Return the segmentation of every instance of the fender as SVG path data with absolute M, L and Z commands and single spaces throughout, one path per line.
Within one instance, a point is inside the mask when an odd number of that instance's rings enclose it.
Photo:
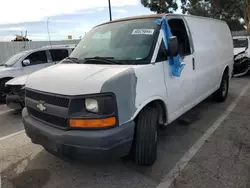
M 168 115 L 167 110 L 167 108 L 166 99 L 165 99 L 161 96 L 153 96 L 149 97 L 146 101 L 145 99 L 141 104 L 139 104 L 134 114 L 131 119 L 132 120 L 134 120 L 141 110 L 150 103 L 154 101 L 158 100 L 162 101 L 165 107 L 166 112 Z
M 3 68 L 0 67 L 0 79 L 10 78 L 14 78 L 15 77 L 20 76 L 21 73 L 22 75 L 22 73 L 19 67 L 15 67 Z
M 230 67 L 227 63 L 227 65 L 225 65 L 221 74 L 221 79 L 223 75 L 225 70 L 226 70 L 227 66 L 228 68 L 228 75 L 230 79 L 232 76 L 232 70 L 231 72 Z

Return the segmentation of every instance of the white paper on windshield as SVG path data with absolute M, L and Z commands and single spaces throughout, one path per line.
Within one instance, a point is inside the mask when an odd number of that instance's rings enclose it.
M 135 29 L 132 31 L 132 35 L 153 35 L 154 31 L 154 29 Z

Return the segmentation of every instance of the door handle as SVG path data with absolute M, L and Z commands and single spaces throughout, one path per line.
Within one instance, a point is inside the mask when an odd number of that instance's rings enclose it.
M 195 59 L 193 57 L 192 60 L 193 70 L 195 70 Z

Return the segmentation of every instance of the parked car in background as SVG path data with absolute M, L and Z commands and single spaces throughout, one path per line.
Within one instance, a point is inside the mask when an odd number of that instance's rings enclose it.
M 233 37 L 234 51 L 234 71 L 233 69 L 234 75 L 235 77 L 247 75 L 250 70 L 250 37 L 248 36 L 236 36 L 238 37 Z
M 250 37 L 248 36 L 234 36 L 233 39 L 234 51 L 234 55 L 236 55 L 244 51 L 248 56 L 250 53 L 250 44 L 249 46 L 250 41 Z
M 0 77 L 2 74 L 2 79 L 0 79 L 0 83 L 2 92 L 2 97 L 6 97 L 6 101 L 7 105 L 11 108 L 18 109 L 16 108 L 24 107 L 24 90 L 25 82 L 30 73 L 47 67 L 55 64 L 59 62 L 63 59 L 69 56 L 74 49 L 76 45 L 55 45 L 53 46 L 48 46 L 33 50 L 21 52 L 13 56 L 1 66 L 0 71 Z M 14 77 L 14 79 L 10 79 Z
M 152 165 L 157 157 L 157 144 L 159 127 L 167 125 L 211 95 L 218 102 L 223 102 L 227 99 L 229 81 L 232 75 L 233 65 L 233 44 L 230 29 L 224 21 L 187 15 L 169 14 L 153 14 L 116 20 L 99 25 L 90 30 L 67 59 L 63 60 L 60 64 L 35 72 L 28 77 L 26 84 L 25 107 L 22 112 L 23 120 L 26 133 L 34 143 L 42 145 L 46 150 L 58 156 L 83 157 L 98 157 L 109 159 L 124 156 L 132 152 L 137 164 L 144 165 Z

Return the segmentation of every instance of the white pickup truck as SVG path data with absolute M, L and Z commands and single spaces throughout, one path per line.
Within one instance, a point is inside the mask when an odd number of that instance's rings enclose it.
M 205 99 L 212 94 L 214 99 L 219 102 L 225 101 L 227 97 L 229 81 L 232 75 L 233 61 L 233 44 L 231 34 L 227 25 L 224 21 L 186 15 L 166 14 L 155 14 L 126 18 L 101 24 L 93 28 L 78 45 L 69 58 L 54 66 L 36 72 L 30 75 L 26 83 L 26 94 L 25 98 L 26 106 L 22 112 L 23 121 L 26 133 L 31 139 L 33 143 L 40 144 L 48 151 L 59 156 L 82 157 L 97 157 L 106 158 L 121 157 L 133 152 L 136 163 L 143 165 L 150 165 L 154 163 L 157 157 L 157 144 L 159 127 L 167 125 Z
M 70 55 L 70 54 L 74 49 L 76 45 L 54 45 L 50 46 L 47 46 L 37 49 L 21 52 L 9 58 L 0 68 L 0 94 L 2 98 L 10 108 L 14 109 L 18 109 L 24 107 L 24 89 L 25 83 L 30 73 L 34 72 L 41 69 L 54 65 Z

